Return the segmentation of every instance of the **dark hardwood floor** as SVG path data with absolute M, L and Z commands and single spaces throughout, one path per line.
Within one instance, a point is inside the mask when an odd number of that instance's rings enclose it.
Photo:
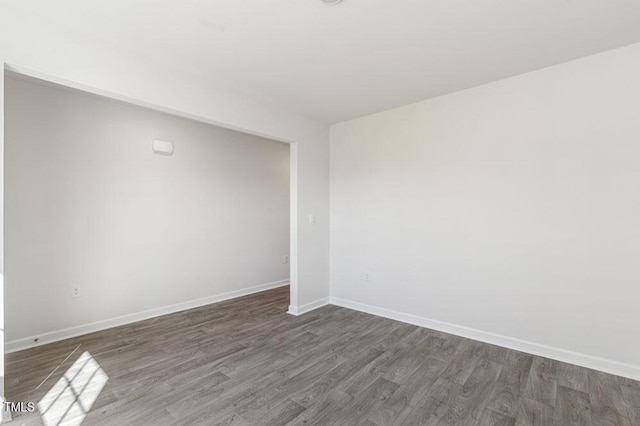
M 87 425 L 298 424 L 443 425 L 640 425 L 640 383 L 587 369 L 329 305 L 299 318 L 286 314 L 289 288 L 283 288 L 87 335 L 8 355 L 6 359 L 6 395 L 8 401 L 40 401 L 45 424 L 76 424 L 80 418 Z M 14 424 L 43 424 L 39 413 L 14 415 Z

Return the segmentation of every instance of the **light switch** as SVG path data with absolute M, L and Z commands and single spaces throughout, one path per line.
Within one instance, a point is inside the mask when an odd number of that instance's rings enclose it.
M 316 221 L 315 215 L 311 214 L 309 214 L 309 225 L 313 225 L 317 222 Z

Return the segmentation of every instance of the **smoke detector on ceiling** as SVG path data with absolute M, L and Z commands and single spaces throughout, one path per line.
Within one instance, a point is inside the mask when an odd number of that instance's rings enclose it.
M 320 0 L 325 4 L 330 5 L 334 5 L 338 4 L 342 2 L 342 0 Z

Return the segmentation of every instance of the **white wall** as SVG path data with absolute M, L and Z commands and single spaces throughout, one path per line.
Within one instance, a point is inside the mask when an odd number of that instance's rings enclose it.
M 114 101 L 30 79 L 5 78 L 5 214 L 6 340 L 11 341 L 185 302 L 289 280 L 289 265 L 284 263 L 284 256 L 289 254 L 289 145 Z M 155 138 L 174 142 L 176 152 L 170 157 L 154 154 L 150 147 Z M 81 297 L 71 298 L 71 287 L 80 287 Z
M 328 212 L 329 188 L 328 181 L 329 171 L 328 126 L 288 110 L 276 103 L 244 87 L 237 87 L 215 76 L 190 68 L 189 64 L 176 63 L 170 56 L 162 63 L 155 63 L 142 56 L 128 53 L 127 46 L 111 46 L 105 41 L 92 39 L 90 34 L 76 34 L 33 16 L 25 16 L 16 6 L 3 4 L 0 16 L 0 61 L 9 64 L 113 94 L 178 112 L 204 120 L 279 140 L 285 140 L 297 143 L 292 152 L 292 175 L 296 176 L 297 194 L 293 217 L 292 266 L 297 265 L 296 276 L 292 276 L 292 281 L 297 281 L 298 293 L 292 303 L 302 305 L 329 295 L 328 263 L 329 253 Z M 318 222 L 310 227 L 305 219 L 309 213 L 315 214 Z
M 635 45 L 442 97 L 331 126 L 331 296 L 341 303 L 355 302 L 389 310 L 406 318 L 432 319 L 473 329 L 469 334 L 517 346 L 519 342 L 501 336 L 532 342 L 519 345 L 599 368 L 640 377 L 639 301 L 640 291 L 640 44 Z M 365 271 L 373 275 L 371 283 L 364 280 Z

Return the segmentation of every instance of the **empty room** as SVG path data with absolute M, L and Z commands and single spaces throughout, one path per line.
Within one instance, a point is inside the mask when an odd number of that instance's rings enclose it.
M 79 1 L 8 0 L 0 2 L 0 274 L 0 422 L 18 425 L 640 425 L 640 3 L 636 0 L 449 0 L 293 0 Z

